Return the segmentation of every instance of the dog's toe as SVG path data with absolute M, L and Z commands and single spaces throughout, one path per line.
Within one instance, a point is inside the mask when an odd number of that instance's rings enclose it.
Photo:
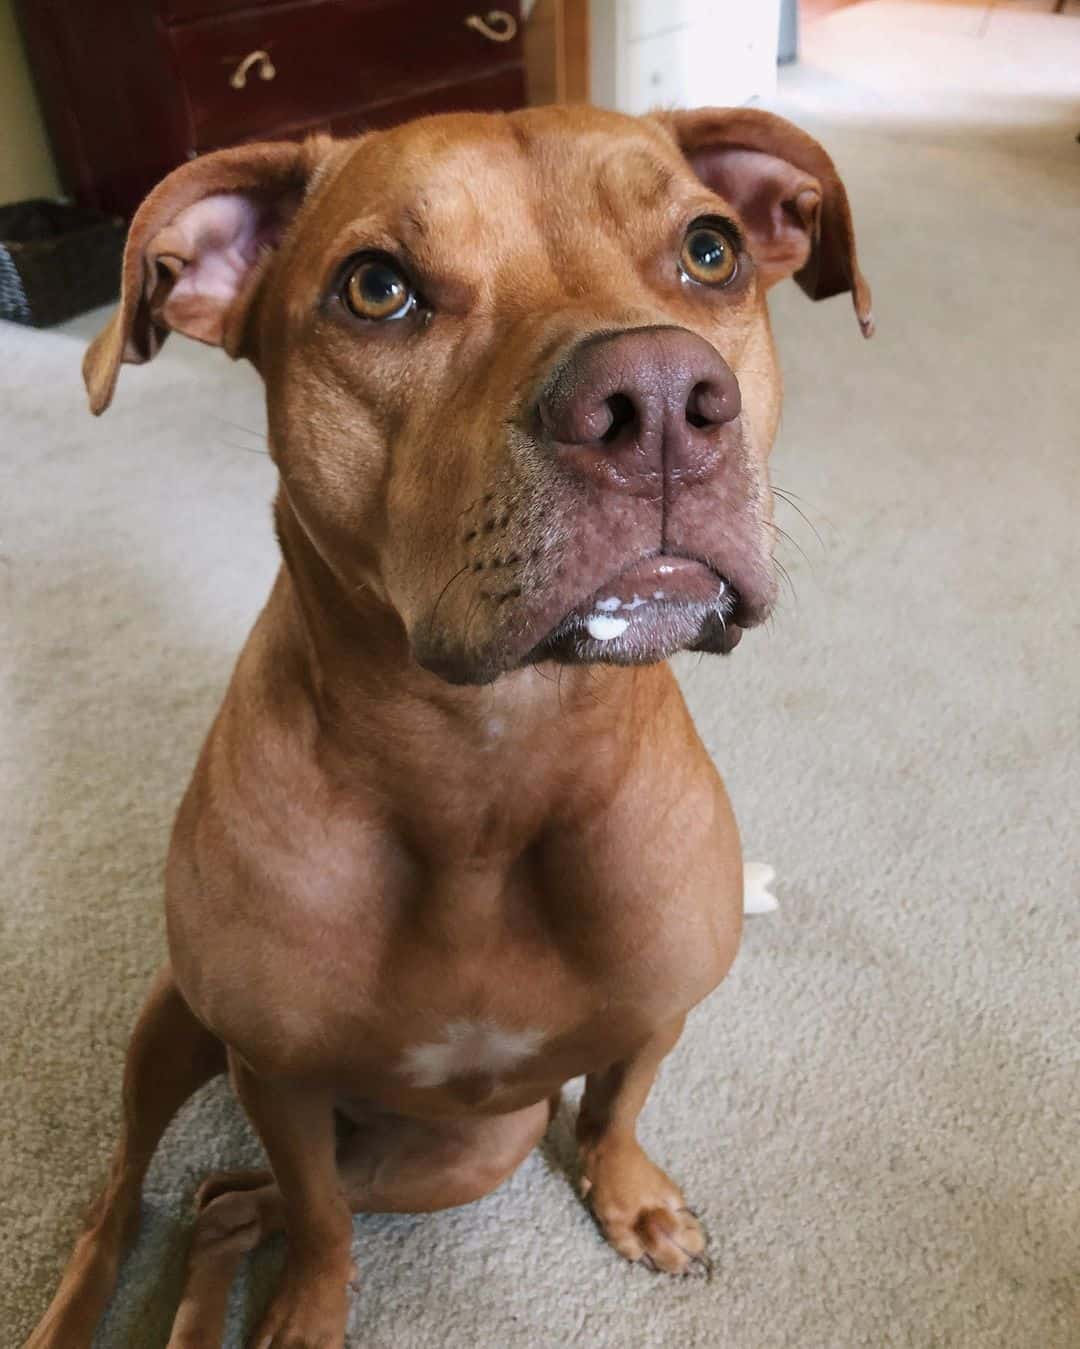
M 704 1254 L 707 1243 L 707 1235 L 699 1220 L 685 1208 L 674 1211 L 666 1207 L 644 1209 L 638 1216 L 633 1228 L 643 1250 L 641 1261 L 656 1271 L 674 1275 L 701 1274 L 710 1264 Z

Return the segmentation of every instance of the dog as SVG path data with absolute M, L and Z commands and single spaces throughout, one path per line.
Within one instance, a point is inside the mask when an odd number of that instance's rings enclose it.
M 666 658 L 679 650 L 726 653 L 769 613 L 775 594 L 768 460 L 781 400 L 765 293 L 791 275 L 813 299 L 849 292 L 864 335 L 873 325 L 844 186 L 824 149 L 805 133 L 763 110 L 700 109 L 633 118 L 585 106 L 432 117 L 350 140 L 241 145 L 184 164 L 150 194 L 130 227 L 118 313 L 88 350 L 83 369 L 94 413 L 108 407 L 122 363 L 149 361 L 172 330 L 252 361 L 265 382 L 282 569 L 242 653 L 176 819 L 165 875 L 169 960 L 155 980 L 130 1042 L 123 1087 L 123 1129 L 108 1178 L 30 1349 L 88 1347 L 136 1225 L 142 1177 L 167 1122 L 199 1086 L 225 1071 L 266 1150 L 271 1171 L 213 1176 L 202 1186 L 172 1349 L 220 1344 L 227 1294 L 242 1256 L 273 1230 L 287 1233 L 288 1264 L 252 1343 L 262 1349 L 343 1345 L 354 1212 L 424 1211 L 468 1203 L 500 1185 L 541 1139 L 565 1081 L 586 1077 L 577 1130 L 581 1189 L 604 1236 L 622 1257 L 677 1276 L 703 1267 L 707 1237 L 681 1192 L 638 1144 L 635 1120 L 689 1010 L 722 981 L 740 942 L 744 879 L 737 829 L 723 785 L 693 726 Z

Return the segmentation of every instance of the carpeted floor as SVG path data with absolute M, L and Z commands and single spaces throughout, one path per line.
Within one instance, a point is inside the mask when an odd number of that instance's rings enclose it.
M 620 1264 L 605 1247 L 568 1186 L 570 1107 L 510 1185 L 481 1204 L 442 1216 L 358 1219 L 355 1251 L 364 1275 L 349 1344 L 380 1349 L 706 1346 L 727 1349 L 839 1349 L 886 1346 L 1058 1349 L 1080 1345 L 1080 846 L 1077 841 L 1080 434 L 1080 189 L 1075 108 L 1040 97 L 1010 126 L 974 115 L 929 118 L 924 91 L 906 112 L 903 42 L 882 40 L 878 74 L 892 61 L 895 120 L 886 119 L 873 67 L 829 66 L 861 11 L 899 9 L 866 4 L 824 20 L 784 95 L 833 149 L 852 191 L 880 334 L 863 344 L 846 301 L 812 307 L 793 289 L 775 297 L 788 394 L 775 480 L 798 495 L 821 541 L 793 514 L 782 521 L 807 551 L 783 553 L 796 587 L 769 632 L 752 635 L 732 658 L 680 665 L 701 729 L 729 781 L 749 851 L 778 867 L 780 912 L 752 921 L 732 977 L 697 1013 L 644 1114 L 643 1135 L 712 1226 L 715 1280 L 670 1283 Z M 268 512 L 272 473 L 258 448 L 259 392 L 251 371 L 177 340 L 151 368 L 126 372 L 115 409 L 99 422 L 86 416 L 76 375 L 85 323 L 64 334 L 0 328 L 0 590 L 3 612 L 0 796 L 0 1051 L 5 1124 L 0 1139 L 0 1344 L 17 1345 L 41 1312 L 115 1135 L 122 1049 L 162 945 L 158 875 L 171 818 L 237 650 L 275 568 Z M 252 1157 L 253 1144 L 221 1084 L 204 1091 L 169 1132 L 147 1187 L 144 1230 L 99 1343 L 109 1349 L 160 1348 L 178 1291 L 189 1197 L 205 1170 Z M 236 1289 L 231 1349 L 281 1261 L 280 1244 L 258 1255 Z M 935 52 L 931 24 L 908 54 L 920 70 Z M 1063 17 L 1052 43 L 1075 39 L 1080 22 Z

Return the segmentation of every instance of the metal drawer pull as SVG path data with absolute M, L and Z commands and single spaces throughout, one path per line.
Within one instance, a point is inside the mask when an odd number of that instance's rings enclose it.
M 474 14 L 465 19 L 465 24 L 479 33 L 490 41 L 501 43 L 510 42 L 516 37 L 518 30 L 517 20 L 512 14 L 501 10 L 491 10 L 484 17 Z
M 268 53 L 263 50 L 258 50 L 251 53 L 243 59 L 232 74 L 229 81 L 231 87 L 238 90 L 246 86 L 248 74 L 255 67 L 261 79 L 268 82 L 276 77 L 277 72 Z

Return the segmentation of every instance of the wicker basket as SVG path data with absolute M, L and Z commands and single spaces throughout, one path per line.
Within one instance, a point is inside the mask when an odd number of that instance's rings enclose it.
M 39 327 L 52 325 L 115 299 L 118 294 L 125 233 L 124 223 L 87 208 L 46 200 L 32 200 L 0 207 L 0 318 Z

